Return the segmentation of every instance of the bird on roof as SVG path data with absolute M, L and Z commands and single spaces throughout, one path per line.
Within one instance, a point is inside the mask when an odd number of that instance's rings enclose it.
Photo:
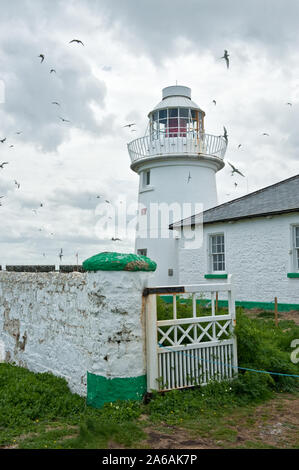
M 226 142 L 227 143 L 228 143 L 228 139 L 227 128 L 226 130 L 225 126 L 223 126 L 224 132 L 223 136 Z
M 223 58 L 224 58 L 226 62 L 227 68 L 228 70 L 229 66 L 229 55 L 227 50 L 224 50 L 224 56 L 220 57 Z
M 1 143 L 3 143 L 7 140 L 6 136 L 5 138 L 1 139 L 0 140 Z
M 70 43 L 75 43 L 73 42 L 80 44 L 82 44 L 84 46 L 83 42 L 82 41 L 77 39 L 74 39 L 69 42 Z
M 227 163 L 231 166 L 232 170 L 231 176 L 235 175 L 233 174 L 236 173 L 237 173 L 244 177 L 245 177 L 239 170 L 230 163 L 229 162 Z
M 129 128 L 134 125 L 137 125 L 134 123 L 130 123 L 122 127 L 129 127 Z
M 43 62 L 45 58 L 44 54 L 41 54 L 37 57 L 41 58 L 41 64 Z
M 3 169 L 5 164 L 6 165 L 10 162 L 3 162 L 0 164 L 0 168 L 2 168 Z

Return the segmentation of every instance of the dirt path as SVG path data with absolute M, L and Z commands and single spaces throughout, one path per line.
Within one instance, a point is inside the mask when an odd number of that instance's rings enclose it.
M 198 429 L 189 430 L 174 426 L 160 425 L 156 427 L 151 425 L 144 429 L 148 437 L 139 447 L 141 448 L 164 449 L 195 449 L 240 448 L 299 448 L 299 436 L 298 432 L 299 418 L 299 397 L 285 394 L 255 408 L 240 409 L 230 415 L 219 420 L 219 424 L 207 432 L 200 429 L 200 420 L 198 423 Z

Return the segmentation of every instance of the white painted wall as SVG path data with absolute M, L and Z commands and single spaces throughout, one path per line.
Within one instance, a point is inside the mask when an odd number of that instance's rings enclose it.
M 145 350 L 144 321 L 142 315 L 142 292 L 150 273 L 142 272 L 115 272 L 99 271 L 95 273 L 28 273 L 0 272 L 0 359 L 15 363 L 36 372 L 48 371 L 67 380 L 71 390 L 82 395 L 86 395 L 86 371 L 110 378 L 139 376 L 145 374 Z
M 204 160 L 188 158 L 188 156 L 170 157 L 165 156 L 164 160 L 158 161 L 154 159 L 143 164 L 139 170 L 140 177 L 139 196 L 139 203 L 147 208 L 146 215 L 139 214 L 140 234 L 143 238 L 136 238 L 135 249 L 146 248 L 148 257 L 157 262 L 157 269 L 150 281 L 150 285 L 174 285 L 179 282 L 178 255 L 177 242 L 173 237 L 177 234 L 169 230 L 169 224 L 198 212 L 200 208 L 195 204 L 202 204 L 204 210 L 217 205 L 216 171 L 220 166 L 211 160 Z M 180 209 L 176 214 L 171 212 L 169 218 L 164 216 L 156 223 L 152 225 L 154 230 L 150 230 L 150 204 L 166 204 L 170 206 L 177 204 Z M 150 187 L 143 188 L 143 172 L 149 170 L 151 174 Z M 192 204 L 190 213 L 183 213 L 183 204 Z M 168 268 L 173 269 L 173 277 L 168 276 Z M 159 236 L 154 232 L 158 225 L 161 231 Z M 142 228 L 147 220 L 147 232 Z M 192 178 L 188 184 L 189 171 Z
M 272 302 L 277 295 L 279 303 L 288 303 L 299 304 L 299 278 L 291 279 L 287 277 L 287 272 L 294 272 L 292 265 L 293 258 L 290 252 L 292 247 L 291 236 L 291 224 L 299 224 L 299 213 L 273 216 L 272 218 L 262 217 L 240 220 L 234 223 L 204 224 L 204 244 L 201 249 L 193 250 L 187 250 L 183 248 L 184 243 L 183 239 L 179 239 L 179 284 L 186 284 L 201 283 L 204 279 L 204 275 L 210 273 L 208 249 L 208 234 L 224 233 L 225 239 L 226 272 L 233 275 L 233 282 L 235 286 L 235 296 L 238 301 Z

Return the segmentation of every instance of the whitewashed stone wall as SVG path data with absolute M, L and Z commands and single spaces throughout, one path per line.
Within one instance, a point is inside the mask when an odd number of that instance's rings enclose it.
M 86 395 L 86 377 L 87 371 L 107 378 L 140 376 L 145 374 L 145 349 L 144 326 L 142 315 L 142 292 L 150 273 L 143 272 L 117 272 L 100 271 L 83 273 L 28 273 L 0 272 L 0 352 L 3 360 L 25 367 L 35 372 L 50 372 L 67 380 L 71 390 L 82 395 Z
M 292 247 L 291 224 L 299 224 L 299 213 L 278 215 L 271 218 L 263 217 L 239 220 L 233 223 L 204 224 L 204 243 L 202 248 L 194 250 L 183 249 L 183 238 L 179 242 L 179 262 L 180 284 L 191 284 L 205 282 L 204 275 L 210 273 L 208 242 L 209 234 L 224 233 L 225 244 L 226 272 L 233 275 L 233 281 L 235 288 L 235 296 L 237 301 L 273 302 L 276 295 L 279 303 L 292 304 L 299 304 L 299 278 L 291 279 L 287 277 L 287 273 L 294 271 L 292 264 L 292 255 L 290 251 Z

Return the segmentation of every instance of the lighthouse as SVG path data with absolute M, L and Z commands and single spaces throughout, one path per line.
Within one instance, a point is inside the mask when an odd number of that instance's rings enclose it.
M 177 231 L 170 231 L 168 225 L 186 216 L 185 208 L 202 205 L 203 211 L 217 205 L 216 172 L 224 167 L 224 157 L 228 141 L 222 136 L 216 136 L 205 133 L 205 113 L 191 98 L 191 90 L 188 86 L 168 86 L 162 90 L 162 99 L 148 115 L 148 126 L 144 136 L 128 143 L 128 150 L 131 161 L 131 169 L 139 175 L 138 203 L 139 203 L 135 248 L 137 254 L 148 256 L 157 263 L 157 269 L 151 281 L 152 285 L 160 286 L 167 285 L 174 285 L 178 283 L 178 238 Z

